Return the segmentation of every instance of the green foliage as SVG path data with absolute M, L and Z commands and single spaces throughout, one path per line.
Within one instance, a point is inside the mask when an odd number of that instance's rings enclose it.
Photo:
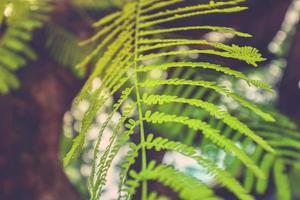
M 212 92 L 205 88 L 196 92 L 189 90 L 185 87 L 175 90 L 174 86 L 169 86 L 162 92 L 178 96 L 164 95 L 145 95 L 145 100 L 146 104 L 160 106 L 159 109 L 164 112 L 171 109 L 164 106 L 167 102 L 178 101 L 185 102 L 186 106 L 178 107 L 173 110 L 172 114 L 191 115 L 195 118 L 207 120 L 211 127 L 222 131 L 225 137 L 236 143 L 240 144 L 245 152 L 249 153 L 253 162 L 262 170 L 266 178 L 256 178 L 255 174 L 248 169 L 244 170 L 243 163 L 228 153 L 225 160 L 225 165 L 233 176 L 241 177 L 245 187 L 248 191 L 263 195 L 267 190 L 275 185 L 277 193 L 277 199 L 282 199 L 283 193 L 286 199 L 291 199 L 291 190 L 287 189 L 283 190 L 282 188 L 287 188 L 290 180 L 287 173 L 280 173 L 285 181 L 279 182 L 273 173 L 276 162 L 281 162 L 285 170 L 292 168 L 299 169 L 299 146 L 300 136 L 296 126 L 290 119 L 268 107 L 264 109 L 272 116 L 276 119 L 276 122 L 267 122 L 248 110 L 240 107 L 234 111 L 239 120 L 247 123 L 247 128 L 268 142 L 275 149 L 276 154 L 267 152 L 244 135 L 242 131 L 237 129 L 225 120 L 221 120 L 223 115 L 212 119 L 211 117 L 217 114 L 211 109 L 220 104 L 220 99 Z M 205 153 L 206 147 L 213 145 L 210 141 L 204 140 L 199 143 L 195 140 L 196 131 L 187 131 L 181 126 L 168 126 L 166 127 L 159 127 L 160 132 L 172 129 L 172 137 L 189 144 L 200 146 L 204 151 L 205 155 L 211 155 L 210 152 Z M 196 78 L 186 71 L 182 76 L 186 78 Z M 205 99 L 206 103 L 199 107 L 198 102 L 204 101 Z M 212 154 L 217 157 L 221 152 L 217 151 Z M 187 132 L 186 136 L 182 138 L 182 132 Z M 186 98 L 178 98 L 179 93 Z M 239 122 L 234 122 L 233 125 L 239 124 Z M 234 82 L 232 80 L 232 84 L 239 84 Z
M 8 93 L 11 89 L 15 89 L 19 87 L 19 81 L 14 72 L 21 67 L 26 65 L 27 61 L 36 59 L 37 56 L 29 45 L 29 43 L 32 37 L 32 32 L 33 30 L 42 26 L 44 21 L 47 19 L 47 15 L 51 9 L 51 6 L 48 0 L 42 1 L 19 1 L 7 1 L 1 2 L 0 11 L 0 26 L 7 26 L 1 34 L 0 43 L 0 52 L 1 56 L 0 65 L 0 93 L 4 94 Z
M 257 179 L 256 188 L 253 187 L 255 183 L 255 179 L 252 173 L 248 171 L 245 175 L 244 180 L 245 186 L 249 191 L 254 190 L 259 194 L 264 194 L 269 186 L 269 181 L 273 175 L 274 184 L 276 185 L 277 199 L 281 199 L 286 200 L 291 199 L 291 192 L 289 188 L 289 179 L 288 174 L 284 172 L 289 168 L 299 168 L 299 161 L 300 155 L 299 153 L 300 137 L 295 125 L 292 123 L 284 116 L 271 110 L 270 109 L 270 113 L 272 113 L 276 119 L 278 119 L 276 123 L 269 123 L 261 124 L 260 120 L 256 121 L 252 120 L 249 124 L 256 132 L 258 134 L 264 138 L 274 147 L 276 151 L 276 155 L 269 154 L 269 153 L 262 150 L 263 149 L 256 148 L 252 155 L 255 162 L 260 166 L 264 173 L 267 179 Z M 245 141 L 243 145 L 245 149 L 253 144 L 249 143 L 249 141 Z
M 274 170 L 274 174 L 276 186 L 278 189 L 277 188 L 277 193 L 278 199 L 286 200 L 291 199 L 290 183 L 289 182 L 287 174 L 284 172 L 285 168 L 285 166 L 283 162 L 282 161 L 278 161 L 275 163 Z
M 132 161 L 126 164 L 121 168 L 126 170 L 129 169 L 129 165 L 134 164 L 131 162 L 135 160 L 133 156 L 138 156 L 137 152 L 144 147 L 148 150 L 153 149 L 153 148 L 157 151 L 166 150 L 175 151 L 192 158 L 198 162 L 200 166 L 201 165 L 206 167 L 209 173 L 211 173 L 216 179 L 218 183 L 224 186 L 234 193 L 241 199 L 254 199 L 249 195 L 248 195 L 246 190 L 241 186 L 239 182 L 234 179 L 228 172 L 220 168 L 208 159 L 202 157 L 196 149 L 190 146 L 183 144 L 180 142 L 171 141 L 165 138 L 160 137 L 154 138 L 153 134 L 149 134 L 145 142 L 142 143 L 137 146 L 132 142 L 131 147 L 136 153 L 127 155 L 126 160 Z
M 141 188 L 141 195 L 138 199 L 156 198 L 160 194 L 148 192 L 148 181 L 156 181 L 170 188 L 183 199 L 223 199 L 216 196 L 211 188 L 197 179 L 177 170 L 172 166 L 168 166 L 150 161 L 147 155 L 150 149 L 158 151 L 175 151 L 193 159 L 206 169 L 208 173 L 213 175 L 217 183 L 232 192 L 237 198 L 247 200 L 254 199 L 250 193 L 254 178 L 258 179 L 257 192 L 265 192 L 273 161 L 277 161 L 280 154 L 292 154 L 274 147 L 284 144 L 296 147 L 290 140 L 286 139 L 286 143 L 279 143 L 270 136 L 271 139 L 262 133 L 255 132 L 252 124 L 239 115 L 234 115 L 232 111 L 216 99 L 226 97 L 237 103 L 244 109 L 260 120 L 260 124 L 267 123 L 272 125 L 276 118 L 264 111 L 260 107 L 245 99 L 229 88 L 215 81 L 207 80 L 202 76 L 195 76 L 199 69 L 217 73 L 247 82 L 252 87 L 256 87 L 269 91 L 273 91 L 268 84 L 250 78 L 240 72 L 218 64 L 217 59 L 200 62 L 192 62 L 190 56 L 194 54 L 216 58 L 233 59 L 256 67 L 261 62 L 265 60 L 256 48 L 251 47 L 211 42 L 206 40 L 183 38 L 175 33 L 193 30 L 212 30 L 247 38 L 251 35 L 225 27 L 220 27 L 205 25 L 201 26 L 197 25 L 182 27 L 177 27 L 175 22 L 180 19 L 211 14 L 223 14 L 242 11 L 248 8 L 238 5 L 244 0 L 213 1 L 188 5 L 182 0 L 136 0 L 126 4 L 122 10 L 111 14 L 95 23 L 94 27 L 101 29 L 88 40 L 81 42 L 81 45 L 97 44 L 94 49 L 77 67 L 83 67 L 96 59 L 96 64 L 92 73 L 75 101 L 75 105 L 84 100 L 88 100 L 90 104 L 82 120 L 81 129 L 64 161 L 65 167 L 80 153 L 86 136 L 97 113 L 103 107 L 110 97 L 115 97 L 115 102 L 100 129 L 94 150 L 91 176 L 89 180 L 89 187 L 91 199 L 95 200 L 100 198 L 106 183 L 107 172 L 112 162 L 123 146 L 129 145 L 130 149 L 120 165 L 119 199 L 130 199 L 135 196 L 137 188 Z M 218 151 L 224 150 L 227 156 L 232 160 L 232 169 L 219 167 L 212 159 L 204 155 L 205 143 L 215 145 Z M 99 151 L 104 132 L 113 116 L 117 111 L 123 114 L 114 128 L 104 152 Z M 244 187 L 235 177 L 242 166 L 246 169 L 245 174 L 248 178 Z M 196 135 L 200 135 L 201 141 L 200 150 L 204 152 L 199 153 L 193 142 Z M 147 126 L 151 127 L 163 137 L 156 137 L 148 132 Z M 159 77 L 150 77 L 153 71 L 158 71 L 167 75 Z M 280 185 L 280 180 L 287 180 L 283 174 L 276 177 L 276 184 Z M 197 48 L 183 49 L 177 48 L 183 45 L 197 45 Z M 281 163 L 276 163 L 275 172 L 284 171 Z M 257 162 L 259 156 L 263 151 L 266 155 L 261 164 Z M 141 169 L 132 169 L 134 164 L 141 160 Z M 255 153 L 247 151 L 249 144 L 255 147 Z M 171 28 L 163 28 L 166 24 L 174 26 Z M 286 199 L 283 193 L 278 195 Z M 139 141 L 132 139 L 137 137 Z M 180 140 L 186 137 L 186 141 Z
M 219 59 L 235 60 L 256 67 L 265 60 L 256 48 L 187 37 L 189 31 L 213 31 L 247 39 L 253 36 L 227 27 L 194 24 L 183 26 L 180 20 L 207 15 L 217 15 L 224 16 L 229 13 L 242 11 L 248 9 L 240 5 L 244 0 L 189 2 L 182 0 L 111 0 L 107 1 L 85 0 L 73 0 L 73 5 L 89 10 L 107 8 L 113 5 L 120 6 L 127 2 L 123 9 L 106 16 L 92 25 L 100 30 L 88 40 L 80 42 L 82 49 L 78 47 L 79 38 L 69 31 L 54 24 L 48 24 L 46 31 L 46 50 L 58 63 L 69 68 L 79 76 L 84 75 L 86 65 L 93 62 L 95 66 L 83 89 L 75 100 L 76 104 L 87 99 L 90 105 L 83 118 L 80 130 L 64 160 L 65 167 L 80 154 L 87 134 L 97 114 L 113 96 L 115 101 L 100 128 L 93 151 L 92 170 L 88 181 L 91 200 L 95 200 L 100 198 L 105 189 L 108 171 L 123 147 L 129 146 L 129 151 L 120 164 L 119 183 L 119 199 L 156 199 L 165 200 L 170 199 L 156 191 L 149 191 L 148 182 L 155 181 L 173 190 L 181 199 L 223 199 L 215 194 L 212 187 L 183 172 L 179 171 L 173 167 L 150 160 L 148 155 L 150 151 L 174 151 L 194 160 L 213 177 L 214 183 L 233 193 L 238 199 L 249 200 L 254 199 L 251 193 L 262 195 L 274 184 L 276 188 L 277 199 L 288 200 L 292 198 L 288 169 L 299 169 L 299 154 L 300 137 L 295 125 L 282 115 L 270 109 L 263 109 L 244 98 L 234 90 L 220 83 L 217 79 L 220 75 L 248 83 L 249 87 L 255 87 L 273 93 L 271 86 L 263 82 L 249 78 L 246 74 L 219 63 Z M 0 6 L 0 94 L 7 94 L 10 90 L 18 88 L 20 84 L 14 72 L 38 57 L 30 45 L 34 30 L 43 26 L 52 7 L 50 0 L 23 1 L 15 0 L 2 0 Z M 99 150 L 109 124 L 117 113 L 121 114 L 111 132 L 107 146 L 103 152 Z M 240 107 L 232 109 L 221 100 L 226 97 Z M 219 166 L 216 157 L 225 150 L 224 166 Z M 214 147 L 213 155 L 207 150 L 209 145 Z M 133 167 L 141 160 L 141 170 Z M 141 197 L 136 197 L 137 189 L 141 189 Z M 85 10 L 80 10 L 81 15 L 86 15 Z M 198 60 L 192 59 L 195 55 L 199 56 Z M 73 67 L 79 62 L 77 68 Z
M 74 34 L 67 30 L 61 27 L 54 24 L 50 24 L 52 25 L 48 25 L 46 31 L 47 35 L 46 48 L 48 51 L 49 55 L 53 58 L 60 64 L 72 70 L 74 74 L 75 74 L 79 77 L 83 77 L 85 73 L 85 68 L 75 68 L 76 64 L 80 62 L 88 53 L 91 50 L 92 46 L 87 46 L 84 48 L 80 48 L 78 44 L 80 39 Z
M 213 191 L 207 186 L 196 179 L 192 177 L 188 176 L 183 173 L 178 171 L 170 166 L 161 165 L 155 166 L 155 162 L 151 161 L 146 169 L 145 169 L 139 173 L 131 170 L 130 175 L 133 179 L 129 179 L 126 184 L 128 186 L 127 190 L 128 196 L 123 199 L 129 199 L 129 197 L 133 195 L 138 187 L 142 181 L 149 180 L 155 180 L 171 188 L 179 194 L 180 198 L 187 200 L 194 200 L 198 199 L 207 200 L 219 200 L 220 198 L 214 196 Z M 199 198 L 199 193 L 201 195 Z

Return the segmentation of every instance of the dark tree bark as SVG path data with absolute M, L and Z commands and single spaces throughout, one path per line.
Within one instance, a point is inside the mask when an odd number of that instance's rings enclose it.
M 69 72 L 51 61 L 47 58 L 43 57 L 31 67 L 27 67 L 23 74 L 22 87 L 20 90 L 13 92 L 9 95 L 0 97 L 0 180 L 0 199 L 11 200 L 80 200 L 79 195 L 68 181 L 63 172 L 59 157 L 59 140 L 62 127 L 62 119 L 64 114 L 69 108 L 72 100 L 80 87 L 80 82 Z
M 300 64 L 300 54 L 299 56 L 300 50 L 300 22 L 297 27 L 297 30 L 295 35 L 294 36 L 291 49 L 287 58 L 287 62 L 288 64 L 286 69 L 282 80 L 280 84 L 279 103 L 281 110 L 290 116 L 294 118 L 299 122 L 300 120 Z
M 63 116 L 65 112 L 69 110 L 73 99 L 80 89 L 84 81 L 76 78 L 71 71 L 60 66 L 47 56 L 45 50 L 45 44 L 46 38 L 44 30 L 37 30 L 34 34 L 32 45 L 37 53 L 39 60 L 28 65 L 18 72 L 21 83 L 21 88 L 16 91 L 12 91 L 8 96 L 0 96 L 0 199 L 7 200 L 77 200 L 81 199 L 79 194 L 69 181 L 63 171 L 62 161 L 59 157 L 59 145 L 62 129 Z M 49 22 L 61 25 L 81 37 L 86 37 L 91 31 L 90 25 L 84 20 L 81 17 L 71 5 L 69 0 L 56 2 L 53 10 Z
M 253 38 L 246 40 L 244 38 L 240 38 L 238 42 L 241 44 L 253 46 L 257 48 L 262 52 L 265 57 L 270 58 L 274 57 L 270 53 L 268 49 L 269 44 L 280 29 L 283 21 L 285 17 L 287 11 L 293 0 L 263 0 L 265 1 L 257 0 L 249 0 L 246 4 L 249 8 L 248 10 L 235 16 L 232 15 L 231 19 L 225 22 L 233 27 L 235 27 L 239 30 L 252 34 Z

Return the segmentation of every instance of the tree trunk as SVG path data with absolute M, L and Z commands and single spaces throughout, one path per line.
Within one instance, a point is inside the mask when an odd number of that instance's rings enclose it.
M 80 196 L 71 185 L 63 172 L 63 168 L 59 158 L 59 140 L 62 127 L 62 120 L 64 113 L 68 110 L 72 100 L 80 87 L 80 82 L 71 73 L 44 57 L 42 58 L 31 67 L 27 67 L 20 75 L 22 77 L 22 87 L 20 90 L 13 92 L 9 95 L 0 97 L 0 180 L 0 199 L 13 200 L 79 200 Z
M 299 54 L 300 50 L 300 22 L 297 27 L 296 33 L 294 36 L 291 49 L 287 58 L 287 62 L 288 64 L 286 69 L 282 80 L 280 84 L 279 103 L 281 110 L 290 116 L 300 121 L 300 103 L 299 105 L 300 99 L 300 58 Z

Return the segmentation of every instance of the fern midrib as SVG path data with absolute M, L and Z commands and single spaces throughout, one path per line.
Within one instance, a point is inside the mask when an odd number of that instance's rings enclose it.
M 139 51 L 138 46 L 139 36 L 140 26 L 139 28 L 141 9 L 141 4 L 140 0 L 137 0 L 136 18 L 135 35 L 135 39 L 134 44 L 135 48 L 134 55 L 134 82 L 136 94 L 136 98 L 138 110 L 140 130 L 140 143 L 144 143 L 145 142 L 145 138 L 143 116 L 142 103 L 141 105 L 142 100 L 141 98 L 139 85 L 138 74 Z M 142 152 L 142 157 L 141 161 L 142 171 L 146 170 L 147 169 L 146 150 L 144 146 L 141 150 Z M 142 200 L 146 200 L 147 198 L 147 181 L 144 180 L 142 184 Z

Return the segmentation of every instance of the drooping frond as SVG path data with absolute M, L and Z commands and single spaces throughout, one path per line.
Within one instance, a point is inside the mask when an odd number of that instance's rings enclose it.
M 289 186 L 289 178 L 287 174 L 282 171 L 289 167 L 294 168 L 298 168 L 299 166 L 300 153 L 299 152 L 300 138 L 299 133 L 296 129 L 295 125 L 290 122 L 286 123 L 287 122 L 287 118 L 280 114 L 272 111 L 272 114 L 279 120 L 275 123 L 270 122 L 262 124 L 260 120 L 255 119 L 248 116 L 244 116 L 243 118 L 247 117 L 249 121 L 249 125 L 256 133 L 262 137 L 271 144 L 276 151 L 275 155 L 264 151 L 260 147 L 256 147 L 254 152 L 252 154 L 253 161 L 258 164 L 263 171 L 267 179 L 256 179 L 253 173 L 248 170 L 247 169 L 243 176 L 245 188 L 249 191 L 255 190 L 259 194 L 264 194 L 270 186 L 270 180 L 274 180 L 274 183 L 276 187 L 277 199 L 290 199 L 291 193 Z M 246 150 L 248 147 L 253 148 L 253 144 L 251 142 L 244 139 L 243 146 Z M 235 173 L 240 168 L 240 164 L 236 161 L 236 169 L 232 171 Z M 243 113 L 243 110 L 240 111 Z
M 99 197 L 101 193 L 106 181 L 106 177 L 109 167 L 110 167 L 113 160 L 120 149 L 128 140 L 133 133 L 136 125 L 136 123 L 131 121 L 131 122 L 126 125 L 129 129 L 123 133 L 122 134 L 120 130 L 131 112 L 132 107 L 130 106 L 131 107 L 125 109 L 123 115 L 114 129 L 113 132 L 112 136 L 110 138 L 108 146 L 107 146 L 105 151 L 101 157 L 100 157 L 98 166 L 98 170 L 96 173 L 96 158 L 94 158 L 94 162 L 92 168 L 92 172 L 90 180 L 91 195 L 91 199 L 99 199 Z M 98 142 L 100 138 L 99 138 L 97 142 L 98 145 Z M 95 147 L 95 151 L 98 149 L 96 148 Z M 95 155 L 96 155 L 96 151 L 94 154 Z
M 36 59 L 36 55 L 33 50 L 29 45 L 29 43 L 32 37 L 32 32 L 33 30 L 42 26 L 44 21 L 47 19 L 47 15 L 51 8 L 51 6 L 48 0 L 42 1 L 29 1 L 26 0 L 22 1 L 1 1 L 0 12 L 0 26 L 7 25 L 2 36 L 1 34 L 0 45 L 0 52 L 1 56 L 0 65 L 0 93 L 4 94 L 8 93 L 11 89 L 15 89 L 19 87 L 19 82 L 18 78 L 14 74 L 13 72 L 26 65 L 28 60 Z M 10 10 L 9 12 L 6 10 Z
M 127 181 L 129 170 L 130 172 L 131 167 L 136 161 L 136 160 L 139 155 L 139 153 L 140 147 L 133 143 L 130 143 L 129 145 L 130 149 L 127 153 L 127 154 L 123 160 L 123 161 L 120 167 L 120 171 L 119 178 L 120 176 L 119 190 L 119 194 L 118 199 L 123 199 L 127 197 L 128 196 L 126 184 L 126 179 Z
M 145 113 L 145 120 L 150 123 L 157 123 L 159 124 L 167 122 L 171 122 L 180 123 L 185 125 L 192 129 L 202 131 L 203 134 L 215 144 L 229 152 L 233 152 L 241 161 L 259 177 L 265 178 L 264 177 L 264 176 L 260 170 L 245 153 L 241 150 L 230 140 L 220 134 L 219 130 L 213 128 L 208 124 L 200 120 L 195 119 L 191 119 L 187 117 L 178 116 L 174 115 L 169 115 L 162 113 L 156 112 L 152 114 L 150 111 Z
M 131 146 L 132 150 L 126 157 L 125 161 L 122 166 L 123 170 L 128 171 L 130 167 L 134 162 L 136 157 L 138 156 L 138 152 L 141 148 L 145 147 L 149 150 L 154 148 L 156 151 L 167 150 L 175 151 L 192 158 L 196 160 L 199 164 L 207 168 L 208 172 L 212 174 L 220 184 L 224 186 L 234 193 L 238 197 L 245 200 L 248 199 L 254 199 L 248 193 L 240 184 L 237 180 L 236 180 L 227 172 L 217 166 L 209 160 L 201 156 L 196 149 L 190 146 L 185 145 L 179 142 L 170 141 L 167 139 L 159 137 L 155 138 L 151 133 L 147 138 L 145 142 L 140 144 L 137 146 L 135 145 Z M 124 187 L 125 182 L 121 182 L 120 189 Z M 126 174 L 123 171 L 122 174 Z
M 89 107 L 89 109 L 85 114 L 84 118 L 79 135 L 74 139 L 74 142 L 71 149 L 64 159 L 64 165 L 67 166 L 72 158 L 76 157 L 80 151 L 84 143 L 85 139 L 85 135 L 93 121 L 93 116 L 95 116 L 97 112 L 107 99 L 107 97 L 102 97 L 104 98 L 100 99 L 95 98 L 94 101 L 90 101 L 95 104 L 91 104 L 93 105 Z M 132 88 L 126 88 L 122 93 L 122 95 L 118 101 L 114 106 L 113 110 L 108 117 L 106 121 L 105 121 L 100 129 L 98 138 L 99 138 L 97 142 L 94 154 L 94 158 L 96 158 L 96 153 L 100 144 L 101 138 L 104 130 L 113 116 L 121 106 L 123 103 L 128 97 L 132 91 Z M 93 97 L 98 97 L 94 95 Z
M 213 26 L 196 24 L 189 26 L 169 26 L 178 20 L 193 17 L 213 14 L 218 15 L 241 11 L 248 8 L 239 5 L 244 0 L 217 1 L 188 3 L 183 0 L 134 0 L 126 4 L 123 9 L 105 17 L 94 24 L 99 30 L 95 35 L 81 43 L 81 45 L 95 44 L 95 47 L 77 67 L 83 67 L 92 61 L 96 63 L 92 72 L 85 85 L 75 101 L 89 100 L 90 104 L 83 118 L 80 132 L 65 159 L 66 166 L 79 152 L 85 140 L 85 136 L 98 112 L 109 98 L 114 97 L 115 102 L 100 129 L 93 156 L 93 165 L 89 183 L 92 199 L 98 199 L 101 195 L 106 179 L 107 171 L 120 148 L 128 142 L 130 149 L 121 164 L 119 188 L 119 199 L 129 199 L 136 195 L 136 190 L 141 187 L 141 199 L 158 198 L 159 194 L 148 192 L 147 181 L 156 181 L 174 190 L 182 199 L 219 199 L 208 186 L 196 179 L 176 170 L 172 166 L 156 165 L 152 162 L 148 163 L 147 154 L 149 149 L 176 151 L 193 159 L 206 169 L 208 173 L 213 175 L 216 182 L 235 194 L 240 199 L 249 200 L 253 198 L 241 184 L 229 174 L 229 170 L 220 168 L 210 159 L 204 157 L 196 151 L 196 148 L 166 139 L 172 135 L 173 128 L 182 136 L 192 140 L 190 133 L 199 136 L 203 142 L 209 141 L 221 151 L 224 150 L 235 158 L 260 179 L 265 177 L 264 171 L 260 167 L 242 147 L 227 135 L 232 129 L 271 155 L 275 154 L 273 147 L 241 120 L 222 107 L 227 105 L 218 105 L 204 98 L 209 91 L 214 95 L 210 98 L 218 98 L 227 96 L 254 114 L 259 116 L 263 121 L 273 122 L 274 118 L 254 104 L 243 98 L 232 90 L 216 81 L 194 76 L 200 70 L 205 70 L 233 77 L 238 80 L 246 81 L 251 87 L 256 87 L 272 92 L 271 86 L 260 81 L 251 79 L 239 71 L 217 64 L 216 60 L 192 60 L 191 55 L 207 56 L 211 58 L 232 59 L 240 61 L 246 65 L 258 66 L 264 59 L 256 48 L 234 44 L 224 44 L 202 39 L 191 39 L 180 33 L 188 33 L 188 31 L 215 31 L 247 38 L 251 35 L 226 27 Z M 127 123 L 128 115 L 123 115 L 112 131 L 112 135 L 103 153 L 98 151 L 104 132 L 114 113 L 121 112 L 121 107 L 128 104 L 133 105 L 135 111 Z M 160 137 L 154 138 L 152 134 L 147 137 L 147 127 L 152 127 L 156 131 L 156 126 L 167 127 L 163 132 L 164 138 Z M 141 161 L 139 172 L 132 169 L 137 160 Z M 229 131 L 223 133 L 221 125 L 229 126 Z M 215 127 L 211 121 L 216 121 L 221 126 Z M 127 127 L 127 131 L 122 131 L 122 125 Z M 131 139 L 138 137 L 139 141 Z M 197 95 L 191 97 L 192 92 Z M 169 35 L 175 33 L 179 35 Z
M 85 73 L 85 68 L 75 68 L 76 64 L 86 57 L 89 51 L 91 50 L 92 46 L 85 46 L 84 48 L 80 48 L 78 44 L 79 42 L 79 38 L 69 31 L 58 26 L 53 24 L 46 26 L 47 41 L 46 42 L 46 48 L 53 59 L 63 66 L 68 68 L 74 72 L 74 73 L 80 77 L 82 77 Z
M 140 146 L 144 146 L 148 149 L 156 148 L 155 149 L 156 151 L 165 150 L 175 151 L 192 158 L 196 160 L 199 164 L 207 168 L 208 173 L 211 173 L 216 179 L 219 183 L 220 184 L 226 187 L 231 191 L 238 197 L 245 200 L 248 199 L 254 199 L 248 193 L 240 184 L 239 182 L 232 177 L 229 173 L 222 169 L 217 166 L 209 160 L 200 155 L 196 149 L 190 146 L 182 144 L 181 142 L 170 141 L 167 139 L 159 137 L 155 138 L 152 134 L 149 134 L 145 142 L 141 144 L 140 145 Z
M 232 127 L 219 117 L 217 117 L 217 124 L 213 118 L 208 116 L 213 114 L 206 108 L 202 108 L 206 105 L 203 104 L 201 99 L 206 100 L 206 103 L 216 104 L 220 101 L 215 98 L 215 92 L 209 92 L 207 89 L 195 93 L 193 90 L 183 87 L 179 90 L 174 90 L 174 86 L 171 85 L 163 92 L 171 95 L 155 95 L 145 94 L 143 101 L 150 105 L 156 105 L 162 108 L 164 112 L 171 108 L 166 106 L 170 105 L 172 107 L 172 101 L 177 101 L 181 98 L 180 102 L 189 106 L 178 106 L 172 109 L 172 114 L 191 115 L 196 118 L 203 119 L 209 118 L 209 124 L 214 128 L 223 130 L 224 135 L 242 146 L 245 151 L 255 148 L 254 152 L 250 151 L 252 160 L 263 170 L 266 178 L 264 179 L 257 178 L 251 170 L 247 169 L 241 173 L 243 163 L 236 159 L 232 161 L 226 159 L 228 170 L 235 176 L 239 176 L 242 174 L 244 186 L 250 192 L 254 190 L 259 194 L 264 194 L 270 186 L 270 180 L 275 180 L 273 172 L 274 170 L 275 162 L 279 161 L 283 163 L 286 170 L 287 167 L 298 168 L 299 158 L 300 158 L 299 149 L 299 145 L 300 135 L 295 126 L 291 121 L 282 115 L 273 111 L 269 111 L 274 118 L 278 119 L 276 123 L 270 122 L 263 122 L 250 112 L 243 109 L 238 109 L 239 117 L 242 121 L 247 121 L 249 129 L 254 132 L 269 143 L 276 151 L 276 155 L 266 152 L 260 147 L 251 142 L 248 137 L 243 137 L 243 134 Z M 161 130 L 162 131 L 167 131 L 171 129 L 176 133 L 171 135 L 175 139 L 177 134 L 180 140 L 181 130 L 185 132 L 185 140 L 188 144 L 195 143 L 193 140 L 195 133 L 183 130 L 173 125 Z M 276 188 L 278 195 L 277 199 L 281 199 L 280 195 L 281 187 L 284 187 L 285 182 L 276 182 Z M 197 105 L 190 102 L 196 100 L 202 102 L 202 107 L 197 110 Z M 205 143 L 199 145 L 201 149 L 205 149 Z M 191 74 L 186 73 L 187 75 L 184 74 L 185 78 L 189 78 Z M 291 196 L 290 190 L 285 190 L 290 194 L 286 194 L 286 196 Z M 289 177 L 288 177 L 286 173 L 285 175 L 284 175 L 287 182 Z M 210 95 L 203 95 L 208 91 Z M 227 112 L 227 111 L 228 110 L 221 110 Z M 215 154 L 219 155 L 216 151 Z M 177 96 L 183 96 L 184 98 Z M 228 157 L 232 157 L 230 154 Z

